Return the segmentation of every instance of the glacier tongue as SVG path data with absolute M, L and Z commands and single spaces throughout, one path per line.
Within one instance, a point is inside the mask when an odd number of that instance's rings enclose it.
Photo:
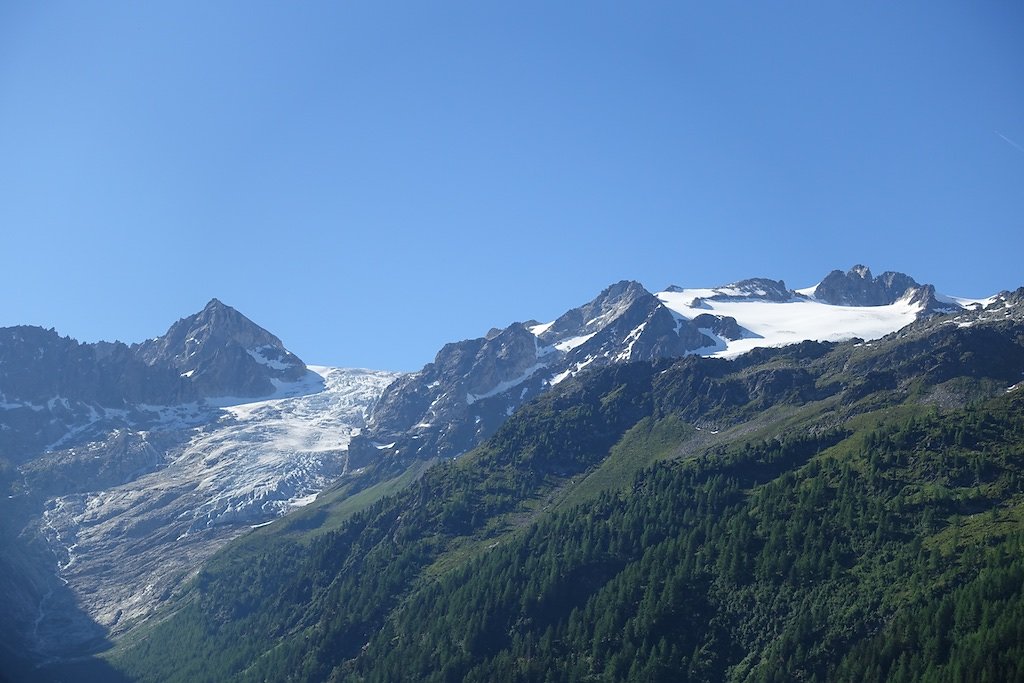
M 323 380 L 321 392 L 227 406 L 214 413 L 212 420 L 198 426 L 175 425 L 161 468 L 111 488 L 49 499 L 40 527 L 58 558 L 59 574 L 91 618 L 115 634 L 146 618 L 220 546 L 252 527 L 272 520 L 293 508 L 311 502 L 318 492 L 345 470 L 348 441 L 364 426 L 368 411 L 397 373 L 309 366 Z M 39 652 L 65 650 L 75 631 L 68 629 L 60 614 L 40 615 L 37 634 Z

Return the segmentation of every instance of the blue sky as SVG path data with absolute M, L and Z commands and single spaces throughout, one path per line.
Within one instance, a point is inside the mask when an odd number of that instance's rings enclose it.
M 428 362 L 441 344 L 526 318 L 549 319 L 623 278 L 638 279 L 653 290 L 671 283 L 705 287 L 753 276 L 783 278 L 791 288 L 812 285 L 830 270 L 864 262 L 876 272 L 899 269 L 952 295 L 979 296 L 1024 285 L 1024 8 L 1021 2 L 553 3 L 224 2 L 0 3 L 0 211 L 4 279 L 0 325 L 39 324 L 85 341 L 151 338 L 216 296 L 274 332 L 306 362 L 409 370 Z

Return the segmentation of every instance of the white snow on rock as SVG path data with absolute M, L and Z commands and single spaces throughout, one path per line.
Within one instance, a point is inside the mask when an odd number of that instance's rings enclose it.
M 977 299 L 951 296 L 940 294 L 936 294 L 936 298 L 940 303 L 955 304 L 967 309 L 983 309 L 1000 299 L 999 294 L 988 297 Z
M 542 335 L 549 329 L 553 326 L 555 321 L 549 321 L 551 322 L 531 326 L 527 328 L 531 333 L 538 337 Z
M 577 336 L 562 340 L 554 345 L 555 348 L 563 352 L 567 352 L 585 343 L 595 336 L 596 332 L 593 333 Z
M 268 349 L 276 352 L 273 346 L 264 346 L 253 349 L 246 349 L 246 352 L 255 360 L 261 364 L 276 370 L 284 370 L 293 366 L 274 359 L 270 359 L 263 355 L 263 351 Z
M 539 370 L 547 366 L 542 363 L 538 363 L 529 368 L 521 375 L 512 379 L 503 381 L 498 384 L 490 390 L 480 394 L 467 393 L 466 398 L 467 405 L 471 405 L 476 402 L 483 399 L 498 395 L 526 381 L 531 377 Z
M 922 309 L 921 304 L 904 299 L 887 306 L 838 306 L 807 298 L 797 298 L 784 302 L 775 302 L 755 300 L 718 300 L 710 299 L 720 290 L 686 289 L 688 290 L 659 292 L 656 296 L 673 312 L 689 320 L 706 313 L 736 318 L 738 325 L 758 336 L 735 340 L 720 340 L 724 343 L 694 353 L 719 357 L 731 358 L 758 347 L 776 347 L 808 340 L 823 341 L 842 341 L 857 337 L 870 340 L 880 338 L 913 322 Z M 804 293 L 814 291 L 812 287 L 797 292 Z

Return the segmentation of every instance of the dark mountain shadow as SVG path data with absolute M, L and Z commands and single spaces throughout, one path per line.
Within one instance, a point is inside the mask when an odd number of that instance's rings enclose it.
M 46 666 L 35 671 L 40 677 L 32 680 L 46 681 L 44 683 L 130 683 L 134 680 L 115 669 L 106 661 L 96 657 L 91 657 L 86 659 L 70 661 Z
M 0 648 L 0 683 L 75 681 L 125 681 L 107 663 L 94 657 L 95 653 L 111 648 L 104 628 L 94 621 L 79 605 L 74 593 L 56 577 L 56 559 L 43 540 L 31 534 L 22 533 L 31 517 L 32 507 L 30 501 L 4 497 L 0 502 Z M 66 651 L 54 653 L 74 661 L 42 664 L 47 656 L 32 651 L 35 630 L 41 635 L 49 632 L 48 639 L 66 646 Z

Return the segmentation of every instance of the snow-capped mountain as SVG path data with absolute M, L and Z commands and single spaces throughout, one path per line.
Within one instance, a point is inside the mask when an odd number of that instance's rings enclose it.
M 231 396 L 253 398 L 268 396 L 285 385 L 299 381 L 307 374 L 304 363 L 286 349 L 278 338 L 254 323 L 236 310 L 214 298 L 199 313 L 174 323 L 165 335 L 133 346 L 132 352 L 150 366 L 173 366 L 182 378 L 187 378 L 199 396 Z
M 869 340 L 879 338 L 922 318 L 982 306 L 991 300 L 972 300 L 938 295 L 932 285 L 921 285 L 905 274 L 890 271 L 874 278 L 867 267 L 858 264 L 846 273 L 835 269 L 818 284 L 801 290 L 788 290 L 782 280 L 751 279 L 712 289 L 685 289 L 673 286 L 657 294 L 658 299 L 678 317 L 697 323 L 714 344 L 695 351 L 703 356 L 734 357 L 757 347 L 786 345 L 806 340 L 839 342 L 857 337 Z M 705 325 L 715 320 L 732 320 L 737 324 L 733 336 L 722 335 Z
M 10 602 L 0 620 L 0 631 L 14 631 L 26 638 L 25 647 L 44 656 L 82 646 L 143 620 L 214 552 L 232 538 L 308 502 L 347 470 L 347 442 L 363 427 L 370 408 L 398 373 L 306 366 L 274 336 L 215 298 L 201 312 L 175 323 L 164 336 L 130 347 L 119 343 L 82 344 L 37 327 L 0 329 L 0 462 L 17 463 L 16 495 L 4 503 L 20 518 L 18 560 L 0 568 Z M 40 551 L 33 538 L 45 541 Z
M 235 403 L 260 398 L 308 393 L 323 386 L 322 377 L 312 372 L 275 337 L 234 309 L 213 298 L 201 312 L 175 323 L 165 335 L 131 347 L 119 342 L 80 343 L 50 330 L 27 326 L 0 328 L 0 399 L 4 429 L 0 430 L 0 456 L 19 463 L 39 452 L 58 449 L 76 440 L 102 439 L 115 428 L 145 428 L 183 419 L 203 420 L 201 406 Z
M 349 453 L 354 462 L 365 464 L 386 457 L 451 457 L 465 451 L 489 435 L 523 402 L 586 369 L 616 363 L 694 354 L 733 357 L 757 347 L 783 345 L 807 340 L 840 341 L 854 338 L 877 339 L 918 319 L 986 303 L 937 295 L 932 285 L 922 285 L 903 273 L 886 272 L 875 278 L 867 267 L 858 265 L 846 272 L 832 271 L 819 284 L 800 290 L 789 289 L 783 281 L 757 278 L 708 289 L 685 289 L 674 285 L 654 294 L 636 282 L 622 281 L 601 292 L 595 299 L 546 323 L 516 323 L 477 339 L 448 344 L 421 371 L 404 376 L 386 390 L 370 418 L 368 429 L 353 441 Z
M 514 409 L 558 381 L 586 367 L 656 357 L 675 356 L 711 343 L 691 324 L 679 320 L 651 294 L 636 282 L 620 282 L 604 290 L 597 298 L 547 324 L 515 323 L 486 337 L 449 344 L 442 348 L 433 362 L 418 372 L 403 377 L 387 388 L 372 415 L 368 430 L 371 436 L 354 439 L 349 451 L 354 463 L 367 464 L 391 455 L 416 453 L 419 457 L 451 457 L 465 451 L 495 431 Z

